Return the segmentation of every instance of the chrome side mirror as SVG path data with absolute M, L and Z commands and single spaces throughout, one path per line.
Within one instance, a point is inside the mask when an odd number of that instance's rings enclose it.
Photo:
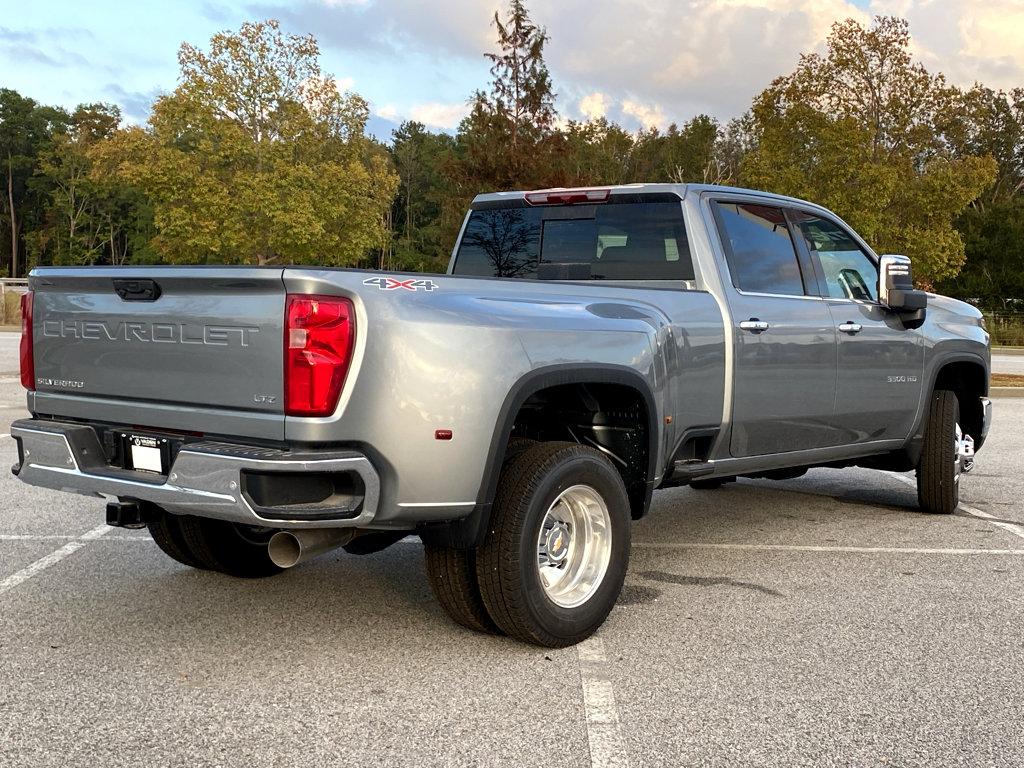
M 901 255 L 885 254 L 880 257 L 879 270 L 878 300 L 881 305 L 898 314 L 906 328 L 917 328 L 924 322 L 927 302 L 927 292 L 914 289 L 911 268 L 911 261 L 908 257 Z

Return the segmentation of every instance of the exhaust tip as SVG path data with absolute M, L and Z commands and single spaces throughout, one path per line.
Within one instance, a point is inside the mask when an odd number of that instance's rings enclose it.
M 286 569 L 295 566 L 300 560 L 302 553 L 302 547 L 298 538 L 291 531 L 279 531 L 273 535 L 269 541 L 268 554 L 272 562 L 280 568 Z

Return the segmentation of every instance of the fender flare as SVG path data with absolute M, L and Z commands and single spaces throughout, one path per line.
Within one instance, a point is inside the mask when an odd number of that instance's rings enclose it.
M 661 433 L 657 403 L 648 381 L 636 369 L 610 364 L 556 364 L 535 369 L 522 376 L 509 390 L 498 413 L 475 506 L 471 513 L 464 518 L 437 526 L 429 526 L 420 533 L 426 542 L 456 547 L 475 547 L 481 543 L 486 530 L 497 489 L 506 449 L 518 412 L 528 398 L 540 390 L 559 385 L 593 383 L 626 386 L 638 392 L 644 401 L 648 425 L 648 461 L 644 498 L 639 501 L 639 517 L 646 513 L 654 489 Z
M 982 356 L 971 352 L 951 352 L 939 356 L 933 363 L 926 385 L 922 388 L 915 425 L 910 437 L 907 442 L 905 449 L 915 465 L 919 456 L 924 438 L 924 433 L 927 426 L 927 418 L 929 399 L 935 388 L 939 374 L 943 368 L 952 363 L 966 362 L 976 364 L 984 370 L 986 375 L 986 382 L 990 381 L 991 372 Z

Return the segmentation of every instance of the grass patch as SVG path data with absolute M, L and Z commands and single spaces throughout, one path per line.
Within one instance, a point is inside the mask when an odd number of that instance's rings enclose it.
M 1010 387 L 1024 387 L 1024 375 L 1018 374 L 993 373 L 991 376 L 991 386 Z

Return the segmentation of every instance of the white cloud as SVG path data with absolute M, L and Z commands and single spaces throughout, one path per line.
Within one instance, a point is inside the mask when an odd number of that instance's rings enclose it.
M 463 102 L 452 103 L 428 102 L 411 106 L 407 112 L 411 119 L 435 128 L 454 129 L 469 112 L 469 106 Z
M 585 117 L 591 120 L 601 118 L 606 116 L 611 100 L 608 96 L 600 92 L 595 91 L 583 97 L 579 103 L 579 110 Z
M 391 103 L 387 103 L 374 110 L 375 114 L 389 121 L 397 122 L 399 118 L 399 112 L 395 104 Z
M 622 102 L 622 110 L 624 114 L 629 115 L 637 119 L 643 128 L 657 128 L 662 129 L 666 128 L 669 122 L 662 107 L 651 104 L 642 104 L 632 100 L 627 99 Z
M 349 77 L 334 78 L 335 84 L 339 92 L 344 92 L 352 89 L 355 84 L 355 78 Z
M 901 15 L 909 20 L 915 53 L 930 70 L 943 72 L 954 83 L 967 87 L 977 81 L 996 88 L 1009 88 L 1024 85 L 1024 4 L 1019 0 L 986 0 L 982 3 L 965 0 L 874 0 L 870 6 L 873 13 Z
M 559 109 L 570 116 L 618 116 L 626 100 L 634 107 L 629 116 L 648 123 L 686 121 L 702 111 L 724 120 L 741 114 L 773 79 L 793 71 L 802 52 L 821 51 L 832 24 L 850 17 L 867 24 L 874 13 L 902 15 L 910 20 L 914 51 L 930 70 L 945 72 L 954 83 L 969 84 L 975 80 L 1003 88 L 1024 84 L 1024 0 L 871 0 L 867 10 L 863 0 L 531 0 L 531 16 L 550 33 L 545 55 L 559 96 Z M 482 52 L 494 49 L 493 13 L 507 0 L 375 0 L 332 0 L 288 6 L 278 0 L 280 13 L 295 28 L 315 30 L 324 45 L 347 51 L 366 50 L 397 60 L 427 61 L 438 87 L 417 92 L 419 115 L 436 127 L 453 127 L 465 112 L 454 100 L 471 94 L 451 91 L 454 73 L 485 88 L 487 76 Z M 371 96 L 402 102 L 401 83 L 371 84 L 360 74 L 360 86 Z

